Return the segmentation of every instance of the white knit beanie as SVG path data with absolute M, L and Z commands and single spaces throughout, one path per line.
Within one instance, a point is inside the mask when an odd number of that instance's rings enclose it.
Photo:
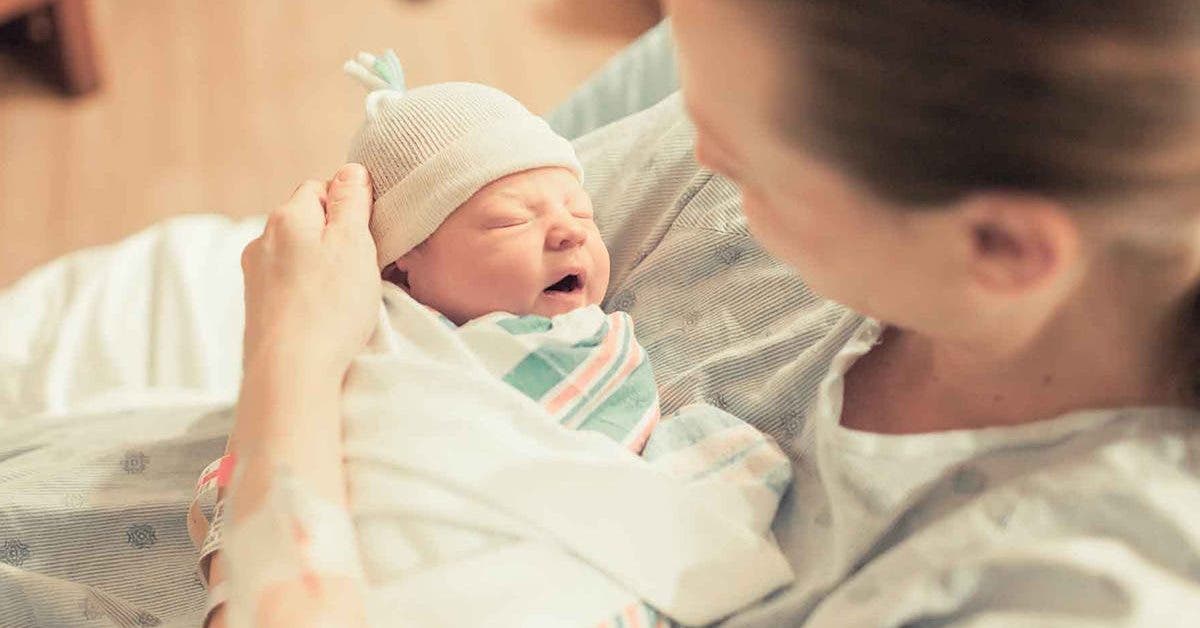
M 544 120 L 528 111 L 520 102 L 495 88 L 473 83 L 441 83 L 408 90 L 404 87 L 403 73 L 393 52 L 377 58 L 363 52 L 343 68 L 372 90 L 366 99 L 367 119 L 352 143 L 348 160 L 363 164 L 370 173 L 376 201 L 369 225 L 377 247 L 378 266 L 382 269 L 428 238 L 450 214 L 483 187 L 504 176 L 542 167 L 565 167 L 582 180 L 582 168 L 570 142 L 554 132 Z

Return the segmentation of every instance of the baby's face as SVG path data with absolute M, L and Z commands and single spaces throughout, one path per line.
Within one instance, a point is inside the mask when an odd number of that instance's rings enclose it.
M 407 273 L 409 292 L 417 301 L 432 307 L 459 324 L 495 311 L 553 316 L 601 301 L 606 291 L 610 268 L 609 256 L 594 223 L 590 199 L 572 173 L 563 168 L 543 168 L 507 176 L 484 187 L 448 217 L 431 237 L 395 262 L 398 269 Z

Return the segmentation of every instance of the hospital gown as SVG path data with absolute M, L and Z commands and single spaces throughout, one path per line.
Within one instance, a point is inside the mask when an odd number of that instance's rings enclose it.
M 1141 408 L 1097 410 L 1021 427 L 905 436 L 866 434 L 839 427 L 842 374 L 882 331 L 862 317 L 814 294 L 792 272 L 761 249 L 749 235 L 734 185 L 698 167 L 691 153 L 695 137 L 677 95 L 637 116 L 583 137 L 576 143 L 596 205 L 597 224 L 613 256 L 613 273 L 605 308 L 630 312 L 654 367 L 664 416 L 695 402 L 719 407 L 773 436 L 791 459 L 795 479 L 772 528 L 798 576 L 795 585 L 726 622 L 731 626 L 1189 626 L 1200 616 L 1200 489 L 1195 411 Z M 102 371 L 106 390 L 140 391 L 157 381 L 205 399 L 232 400 L 240 357 L 237 333 L 206 323 L 238 319 L 241 295 L 236 248 L 221 242 L 252 237 L 252 229 L 212 218 L 193 218 L 158 227 L 138 241 L 145 259 L 186 259 L 187 263 L 110 267 L 93 257 L 90 264 L 52 269 L 0 296 L 0 415 L 4 428 L 0 459 L 0 626 L 195 624 L 204 593 L 194 578 L 183 516 L 196 470 L 220 453 L 227 424 L 202 407 L 87 416 L 64 416 L 102 391 L 69 384 Z M 60 418 L 26 418 L 26 414 L 51 408 Z M 155 329 L 155 353 L 146 348 L 145 329 Z

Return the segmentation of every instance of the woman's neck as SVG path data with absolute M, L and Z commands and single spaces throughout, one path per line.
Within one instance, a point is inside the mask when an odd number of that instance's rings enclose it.
M 1192 303 L 1196 277 L 1128 277 L 1123 281 L 1114 280 L 1115 274 L 1092 273 L 1104 279 L 1083 287 L 1050 318 L 1022 339 L 1005 338 L 1003 329 L 982 336 L 991 341 L 970 342 L 944 340 L 932 335 L 891 328 L 885 333 L 884 343 L 857 363 L 847 379 L 844 425 L 851 428 L 890 433 L 912 433 L 1013 425 L 1054 418 L 1070 411 L 1096 408 L 1184 404 L 1176 377 L 1180 322 Z

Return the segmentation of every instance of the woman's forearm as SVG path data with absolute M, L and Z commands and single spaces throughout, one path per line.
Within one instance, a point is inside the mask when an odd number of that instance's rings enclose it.
M 245 282 L 244 378 L 229 449 L 237 457 L 221 555 L 214 557 L 212 580 L 228 579 L 235 612 L 254 612 L 245 621 L 254 625 L 364 625 L 361 566 L 348 516 L 342 463 L 340 401 L 341 381 L 351 360 L 361 351 L 375 325 L 381 292 L 375 249 L 369 229 L 371 187 L 367 171 L 359 164 L 346 164 L 331 181 L 310 180 L 302 183 L 285 203 L 269 213 L 262 235 L 245 246 L 241 260 Z M 216 625 L 224 625 L 231 609 L 226 608 Z M 292 580 L 273 583 L 282 573 Z
M 274 468 L 285 465 L 307 487 L 324 499 L 337 504 L 345 504 L 345 486 L 342 465 L 340 405 L 342 373 L 306 367 L 308 361 L 301 355 L 280 353 L 279 355 L 265 356 L 247 364 L 242 389 L 236 409 L 234 431 L 231 438 L 239 464 L 247 464 L 242 475 L 238 510 L 243 513 L 252 512 L 265 492 L 265 482 Z
M 340 394 L 341 374 L 307 368 L 303 355 L 274 355 L 248 363 L 228 449 L 236 455 L 241 469 L 232 488 L 237 497 L 230 525 L 235 525 L 261 507 L 278 468 L 286 466 L 299 483 L 325 501 L 345 508 L 346 500 L 341 447 Z M 316 625 L 333 619 L 337 625 L 364 625 L 363 604 L 355 580 L 344 576 L 322 576 L 314 580 L 287 582 L 270 587 L 258 601 L 261 617 L 270 618 L 268 625 L 293 626 Z M 215 585 L 226 576 L 225 555 L 218 554 L 213 562 L 210 579 Z M 211 626 L 222 627 L 225 622 L 223 608 L 215 615 Z

